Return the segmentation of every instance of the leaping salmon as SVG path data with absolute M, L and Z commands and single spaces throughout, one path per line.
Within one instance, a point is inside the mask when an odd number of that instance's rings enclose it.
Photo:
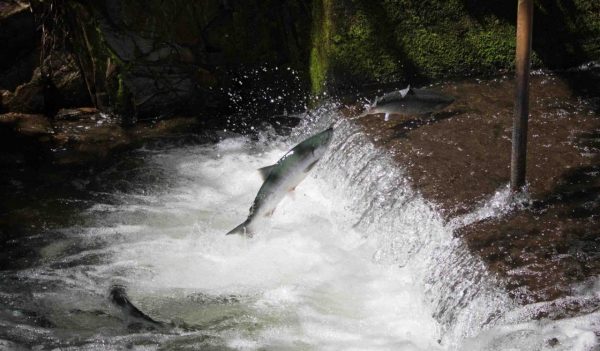
M 333 127 L 330 128 L 305 140 L 290 150 L 279 160 L 273 165 L 259 169 L 264 181 L 251 207 L 247 220 L 226 234 L 240 234 L 252 237 L 256 230 L 255 225 L 256 220 L 261 217 L 267 217 L 272 215 L 276 207 L 289 191 L 293 191 L 298 184 L 306 177 L 308 173 L 325 153 L 331 140 L 333 133 Z
M 401 115 L 422 115 L 438 111 L 453 103 L 455 99 L 451 96 L 431 90 L 423 89 L 414 89 L 409 86 L 401 90 L 386 94 L 376 100 L 360 117 L 372 114 L 385 113 L 384 121 L 388 121 L 390 116 L 394 114 Z

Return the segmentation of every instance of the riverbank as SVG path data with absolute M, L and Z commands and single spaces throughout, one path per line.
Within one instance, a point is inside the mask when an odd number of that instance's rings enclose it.
M 527 173 L 528 185 L 527 189 L 528 199 L 524 204 L 507 209 L 512 117 L 514 87 L 512 77 L 505 76 L 487 81 L 475 80 L 437 85 L 433 88 L 457 97 L 454 104 L 428 118 L 396 119 L 386 123 L 381 116 L 373 115 L 359 120 L 360 124 L 376 145 L 389 151 L 397 162 L 406 168 L 411 181 L 424 197 L 436 205 L 447 220 L 457 224 L 456 235 L 464 239 L 470 250 L 481 257 L 490 271 L 503 280 L 510 295 L 524 304 L 570 296 L 580 284 L 591 283 L 600 273 L 600 153 L 600 83 L 598 70 L 585 68 L 581 70 L 557 74 L 535 73 L 531 80 L 531 109 Z M 486 204 L 499 215 L 475 222 L 466 215 Z M 354 115 L 357 109 L 347 108 L 345 114 Z M 571 312 L 579 311 L 581 306 L 571 306 Z M 600 305 L 596 300 L 595 309 Z

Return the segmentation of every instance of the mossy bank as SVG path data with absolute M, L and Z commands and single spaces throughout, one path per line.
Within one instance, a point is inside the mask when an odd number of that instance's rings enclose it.
M 250 80 L 243 88 L 256 91 L 268 85 L 272 91 L 299 89 L 294 95 L 343 92 L 363 87 L 371 83 L 402 82 L 417 84 L 467 76 L 482 76 L 512 68 L 514 55 L 516 4 L 500 0 L 424 0 L 313 0 L 257 1 L 213 0 L 194 2 L 178 0 L 162 1 L 122 1 L 107 0 L 88 2 L 69 0 L 37 1 L 33 9 L 61 8 L 60 17 L 69 34 L 67 40 L 75 53 L 93 103 L 101 109 L 111 109 L 135 122 L 135 118 L 148 116 L 157 117 L 186 112 L 204 113 L 229 107 L 240 86 L 236 80 L 247 72 L 266 67 L 287 67 L 298 73 L 294 78 L 274 74 L 269 81 Z M 534 67 L 565 68 L 600 59 L 600 2 L 593 0 L 576 0 L 568 2 L 549 0 L 535 2 L 533 50 Z
M 314 0 L 310 66 L 313 91 L 350 88 L 372 82 L 415 81 L 430 81 L 474 75 L 479 76 L 495 73 L 502 69 L 512 69 L 515 47 L 516 2 L 465 0 L 431 1 L 399 0 L 368 1 L 364 0 Z M 537 67 L 564 68 L 600 58 L 600 5 L 597 1 L 579 0 L 569 2 L 553 1 L 535 1 L 533 45 L 533 65 Z

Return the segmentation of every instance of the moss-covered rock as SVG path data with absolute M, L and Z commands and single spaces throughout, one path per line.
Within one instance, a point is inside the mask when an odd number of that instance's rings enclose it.
M 511 69 L 514 62 L 516 5 L 499 0 L 488 1 L 472 0 L 384 0 L 375 2 L 364 0 L 314 0 L 310 70 L 313 92 L 321 92 L 325 86 L 339 88 L 363 85 L 370 82 L 387 82 L 400 80 L 429 80 L 451 78 L 472 74 L 483 75 L 496 72 L 500 69 Z M 600 58 L 600 2 L 589 0 L 579 0 L 567 3 L 557 0 L 536 2 L 534 19 L 533 65 L 554 68 L 564 68 Z

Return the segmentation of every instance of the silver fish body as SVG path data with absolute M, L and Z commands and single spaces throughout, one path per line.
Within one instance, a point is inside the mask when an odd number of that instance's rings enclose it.
M 386 122 L 390 115 L 394 114 L 406 116 L 411 115 L 421 115 L 438 111 L 444 108 L 454 102 L 454 97 L 430 90 L 420 89 L 412 89 L 410 86 L 405 89 L 387 94 L 377 99 L 364 115 L 373 114 L 384 113 Z
M 251 236 L 256 232 L 255 224 L 258 218 L 271 216 L 277 206 L 289 191 L 293 191 L 298 184 L 303 180 L 319 160 L 325 153 L 331 140 L 334 129 L 330 128 L 305 140 L 290 150 L 275 164 L 271 166 L 265 167 L 260 170 L 263 175 L 264 181 L 250 209 L 247 220 L 226 234 L 239 234 Z

